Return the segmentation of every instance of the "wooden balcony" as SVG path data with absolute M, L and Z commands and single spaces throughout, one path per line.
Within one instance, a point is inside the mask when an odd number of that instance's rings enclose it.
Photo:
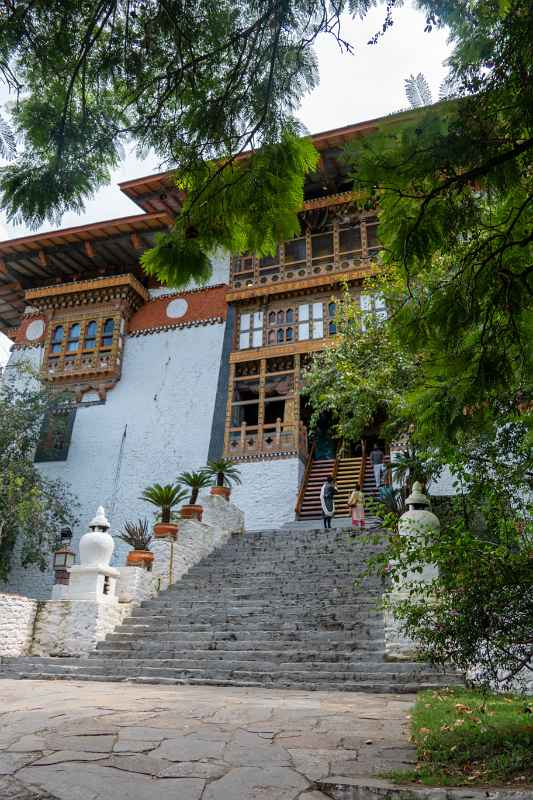
M 251 426 L 243 422 L 241 426 L 229 429 L 227 440 L 226 457 L 237 460 L 242 460 L 266 458 L 277 458 L 292 455 L 298 455 L 304 460 L 307 456 L 307 431 L 304 423 L 283 423 L 279 418 L 276 423 Z

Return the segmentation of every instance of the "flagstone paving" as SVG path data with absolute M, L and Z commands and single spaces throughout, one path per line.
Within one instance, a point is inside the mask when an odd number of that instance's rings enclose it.
M 146 685 L 120 683 L 0 680 L 0 800 L 328 800 L 315 783 L 331 776 L 368 777 L 414 762 L 414 748 L 407 742 L 407 717 L 414 697 L 407 695 L 387 695 L 259 689 Z

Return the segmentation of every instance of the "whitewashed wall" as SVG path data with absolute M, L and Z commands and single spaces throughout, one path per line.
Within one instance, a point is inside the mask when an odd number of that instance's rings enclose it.
M 303 466 L 299 458 L 239 463 L 238 467 L 241 473 L 242 485 L 233 486 L 231 500 L 244 511 L 246 530 L 256 530 L 276 528 L 295 519 L 295 508 Z
M 154 509 L 139 499 L 142 490 L 152 482 L 172 482 L 181 471 L 202 468 L 207 461 L 225 325 L 215 324 L 128 338 L 125 343 L 122 378 L 108 395 L 105 404 L 78 408 L 67 461 L 40 464 L 40 468 L 45 475 L 67 481 L 80 501 L 79 520 L 73 541 L 74 550 L 99 504 L 104 505 L 112 526 L 112 533 L 118 533 L 124 521 L 146 516 L 152 523 Z M 23 569 L 15 567 L 5 588 L 33 597 L 49 599 L 53 580 L 51 571 L 42 573 L 35 569 Z M 16 351 L 10 364 L 27 357 L 38 367 L 41 356 L 40 347 Z M 118 541 L 113 564 L 123 564 L 128 547 Z
M 0 593 L 0 656 L 16 656 L 28 654 L 31 646 L 35 618 L 38 605 L 36 601 L 16 594 L 8 593 Z
M 135 603 L 89 602 L 75 602 L 62 600 L 48 602 L 39 604 L 35 622 L 33 639 L 30 654 L 36 656 L 55 656 L 84 655 L 95 649 L 98 642 L 104 640 L 132 611 Z

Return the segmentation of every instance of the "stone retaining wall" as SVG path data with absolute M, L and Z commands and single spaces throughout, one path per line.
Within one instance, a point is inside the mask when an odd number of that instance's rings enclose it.
M 73 656 L 84 655 L 96 648 L 97 642 L 103 640 L 110 633 L 130 614 L 134 604 L 106 603 L 82 601 L 63 601 L 40 602 L 35 621 L 34 634 L 30 654 L 38 656 Z
M 17 594 L 7 593 L 0 593 L 0 656 L 11 656 L 28 655 L 32 639 L 34 623 L 38 604 L 35 600 Z
M 199 499 L 204 510 L 202 522 L 195 520 L 180 520 L 177 538 L 175 542 L 169 539 L 158 539 L 153 542 L 151 548 L 155 556 L 152 575 L 158 580 L 158 590 L 165 589 L 180 579 L 189 569 L 230 538 L 231 534 L 244 533 L 244 515 L 235 505 L 218 496 L 206 495 Z

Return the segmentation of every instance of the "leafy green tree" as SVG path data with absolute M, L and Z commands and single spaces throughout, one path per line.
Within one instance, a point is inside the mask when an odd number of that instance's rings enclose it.
M 525 678 L 533 672 L 533 523 L 530 469 L 532 460 L 528 426 L 521 420 L 501 428 L 494 437 L 462 442 L 461 449 L 450 446 L 442 456 L 455 474 L 458 494 L 436 509 L 441 521 L 441 529 L 437 532 L 421 527 L 414 536 L 385 536 L 383 551 L 370 559 L 369 571 L 387 577 L 387 604 L 392 606 L 406 634 L 417 643 L 423 657 L 440 666 L 452 664 L 475 677 L 483 685 L 509 687 L 517 675 Z M 419 572 L 427 564 L 435 565 L 438 574 L 426 584 L 419 582 Z M 393 534 L 397 531 L 397 515 L 391 512 L 386 517 L 386 525 Z M 399 603 L 391 594 L 400 584 L 404 597 Z
M 321 352 L 315 355 L 305 373 L 303 390 L 312 408 L 311 427 L 315 426 L 322 414 L 327 413 L 331 417 L 337 439 L 355 442 L 360 440 L 368 428 L 380 418 L 384 423 L 382 433 L 390 437 L 407 429 L 409 421 L 405 414 L 405 391 L 414 385 L 417 373 L 417 361 L 401 347 L 394 327 L 378 313 L 361 311 L 358 303 L 345 291 L 342 301 L 337 303 L 337 338 Z M 382 291 L 387 281 L 369 282 L 369 291 Z
M 43 418 L 62 406 L 65 401 L 64 397 L 52 394 L 48 388 L 40 385 L 28 370 L 10 368 L 7 376 L 0 384 L 0 417 L 2 421 L 0 428 L 0 579 L 7 578 L 12 562 L 15 547 L 22 566 L 37 565 L 42 571 L 48 567 L 50 555 L 56 545 L 61 527 L 74 524 L 77 503 L 64 483 L 44 477 L 34 463 L 34 454 L 39 438 Z
M 110 179 L 110 172 L 118 163 L 124 147 L 133 141 L 141 154 L 152 149 L 167 167 L 175 168 L 179 185 L 190 193 L 173 235 L 162 238 L 146 261 L 146 269 L 171 281 L 186 282 L 193 273 L 200 281 L 207 275 L 212 244 L 240 249 L 274 247 L 278 237 L 294 231 L 295 213 L 301 205 L 303 175 L 317 163 L 313 147 L 294 138 L 303 132 L 292 116 L 304 93 L 317 83 L 317 67 L 312 45 L 319 34 L 326 33 L 350 50 L 341 37 L 339 22 L 342 12 L 365 13 L 373 0 L 278 1 L 206 0 L 69 0 L 51 4 L 23 0 L 3 5 L 0 15 L 0 77 L 17 99 L 10 107 L 10 122 L 22 146 L 15 161 L 2 169 L 0 188 L 8 217 L 38 226 L 47 218 L 57 222 L 65 211 L 81 211 L 85 199 Z M 246 165 L 234 161 L 246 150 Z
M 411 115 L 407 113 L 384 125 L 376 135 L 350 144 L 345 155 L 353 167 L 356 187 L 363 193 L 362 202 L 375 202 L 380 209 L 379 235 L 383 245 L 383 262 L 400 273 L 404 290 L 395 306 L 393 320 L 399 340 L 409 353 L 422 354 L 422 378 L 410 399 L 420 429 L 444 439 L 465 427 L 489 425 L 502 404 L 512 406 L 522 394 L 531 397 L 533 368 L 532 336 L 533 332 L 533 231 L 531 220 L 533 201 L 533 6 L 525 0 L 438 3 L 427 0 L 418 4 L 439 24 L 447 22 L 455 47 L 449 62 L 448 95 L 454 99 Z

